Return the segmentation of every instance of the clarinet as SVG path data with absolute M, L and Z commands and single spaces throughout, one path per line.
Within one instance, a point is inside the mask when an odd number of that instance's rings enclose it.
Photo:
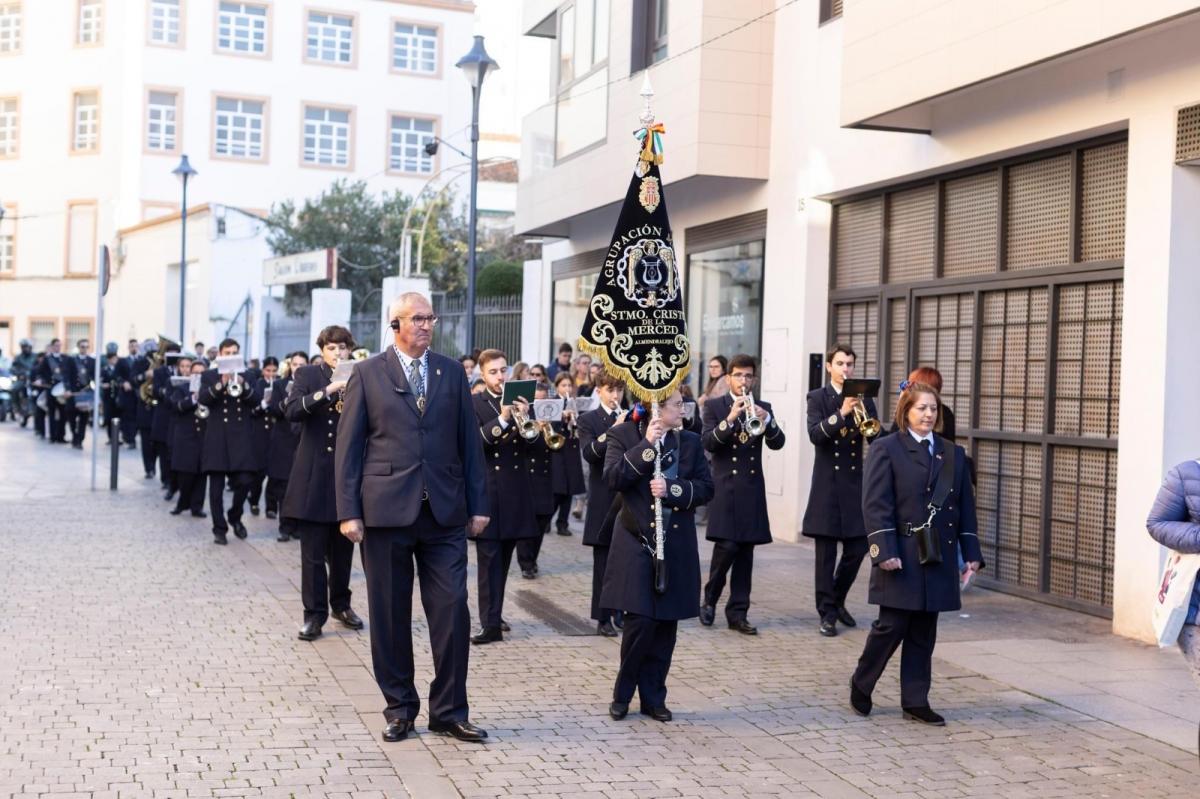
M 665 594 L 667 587 L 667 573 L 665 561 L 665 534 L 662 503 L 661 498 L 655 497 L 654 502 L 655 524 L 655 534 L 653 559 L 654 575 L 654 591 L 660 595 Z M 664 477 L 662 469 L 662 440 L 658 438 L 655 442 L 654 479 L 660 479 Z M 652 407 L 652 419 L 659 419 L 659 403 L 655 402 Z

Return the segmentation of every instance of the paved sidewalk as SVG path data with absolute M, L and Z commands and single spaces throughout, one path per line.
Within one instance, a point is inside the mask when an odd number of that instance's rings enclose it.
M 121 492 L 88 492 L 88 458 L 67 448 L 38 444 L 28 432 L 0 424 L 1 584 L 7 606 L 0 627 L 0 796 L 181 797 L 203 796 L 346 797 L 538 796 L 1041 797 L 1195 797 L 1200 778 L 1195 750 L 1200 698 L 1178 655 L 1109 636 L 1108 622 L 981 590 L 969 593 L 963 614 L 943 614 L 932 699 L 950 723 L 930 730 L 900 719 L 895 668 L 880 683 L 873 717 L 860 720 L 846 705 L 846 685 L 872 613 L 865 603 L 865 571 L 850 607 L 863 625 L 832 640 L 817 637 L 811 605 L 811 547 L 778 543 L 758 551 L 753 619 L 763 632 L 755 638 L 683 623 L 669 686 L 676 722 L 665 725 L 638 717 L 615 723 L 605 715 L 619 643 L 584 634 L 591 557 L 575 537 L 547 537 L 538 581 L 512 580 L 505 616 L 515 629 L 505 642 L 471 650 L 471 717 L 492 733 L 487 746 L 466 745 L 425 732 L 399 745 L 381 744 L 382 702 L 371 676 L 368 635 L 330 626 L 316 644 L 299 643 L 299 545 L 275 543 L 273 522 L 248 516 L 251 539 L 213 547 L 207 521 L 168 516 L 155 484 L 142 480 L 138 454 L 124 450 Z M 414 602 L 418 678 L 432 676 L 423 613 Z M 355 608 L 367 612 L 361 569 L 356 559 Z

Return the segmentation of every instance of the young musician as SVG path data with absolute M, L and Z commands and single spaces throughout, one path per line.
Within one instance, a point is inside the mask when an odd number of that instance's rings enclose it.
M 170 426 L 172 457 L 171 465 L 178 489 L 176 503 L 171 515 L 178 515 L 190 509 L 192 517 L 205 518 L 204 505 L 205 482 L 201 460 L 207 420 L 205 414 L 210 414 L 206 406 L 201 406 L 187 384 L 169 388 L 166 401 L 167 407 L 175 417 L 174 424 Z M 205 372 L 208 364 L 202 359 L 181 358 L 179 364 L 180 376 L 200 378 Z
M 802 525 L 802 534 L 815 539 L 815 578 L 817 611 L 820 617 L 819 634 L 829 637 L 836 636 L 838 621 L 851 628 L 857 622 L 845 607 L 845 600 L 867 552 L 867 543 L 862 510 L 862 458 L 864 440 L 855 421 L 854 410 L 860 402 L 857 397 L 842 396 L 844 380 L 854 377 L 856 355 L 848 345 L 837 344 L 826 354 L 826 370 L 829 375 L 829 385 L 808 393 L 807 424 L 809 437 L 816 449 L 810 494 Z M 867 397 L 864 410 L 869 418 L 877 418 L 874 401 Z M 837 553 L 839 541 L 843 547 L 840 562 Z
M 770 404 L 753 400 L 757 363 L 751 355 L 738 354 L 729 361 L 728 383 L 731 389 L 726 395 L 709 399 L 703 406 L 703 444 L 712 457 L 711 468 L 716 491 L 710 505 L 706 536 L 713 544 L 709 578 L 705 586 L 700 618 L 703 625 L 710 626 L 715 619 L 715 607 L 724 588 L 727 574 L 732 571 L 730 594 L 725 613 L 729 628 L 748 635 L 757 635 L 757 630 L 747 619 L 751 592 L 754 546 L 772 542 L 763 473 L 762 445 L 774 450 L 782 448 L 786 437 L 773 417 Z
M 612 526 L 604 524 L 615 496 L 603 474 L 608 442 L 608 433 L 612 427 L 625 421 L 628 411 L 621 408 L 625 390 L 624 382 L 602 372 L 596 379 L 595 391 L 601 401 L 599 407 L 581 415 L 578 422 L 579 444 L 582 457 L 590 464 L 587 485 L 588 497 L 582 544 L 591 548 L 593 557 L 591 603 L 591 618 L 597 622 L 597 634 L 615 638 L 621 615 L 611 608 L 602 607 L 600 598 L 611 544 Z
M 609 430 L 604 470 L 605 479 L 620 498 L 621 508 L 615 515 L 612 543 L 600 604 L 625 611 L 619 668 L 608 713 L 615 719 L 625 718 L 636 689 L 643 714 L 661 722 L 671 721 L 672 714 L 666 705 L 666 682 L 676 641 L 678 621 L 699 615 L 700 569 L 693 509 L 712 498 L 713 485 L 699 436 L 681 429 L 682 397 L 676 390 L 661 404 L 659 418 L 651 421 L 648 413 L 635 422 L 626 422 Z M 664 538 L 665 593 L 657 593 L 651 551 L 661 522 Z M 656 445 L 661 449 L 661 477 L 655 477 Z M 661 520 L 656 518 L 655 503 L 661 503 Z

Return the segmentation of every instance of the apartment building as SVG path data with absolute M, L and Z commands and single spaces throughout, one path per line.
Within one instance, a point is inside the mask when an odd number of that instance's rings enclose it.
M 899 381 L 916 364 L 934 364 L 946 378 L 945 400 L 956 412 L 959 440 L 978 465 L 979 523 L 990 587 L 1111 617 L 1117 633 L 1150 638 L 1150 604 L 1163 552 L 1145 533 L 1144 519 L 1166 468 L 1200 452 L 1200 436 L 1186 420 L 1200 382 L 1189 348 L 1199 335 L 1200 173 L 1200 5 L 1170 0 L 1143 5 L 1039 0 L 1017 3 L 862 0 L 753 0 L 733 4 L 714 0 L 527 0 L 525 34 L 554 40 L 557 74 L 545 105 L 525 119 L 516 227 L 546 240 L 543 259 L 528 266 L 527 293 L 545 315 L 526 314 L 525 358 L 546 358 L 556 342 L 574 340 L 632 167 L 643 69 L 653 81 L 655 112 L 666 127 L 665 193 L 682 262 L 696 378 L 711 355 L 750 352 L 762 359 L 761 391 L 791 435 L 786 449 L 765 455 L 773 528 L 781 538 L 798 538 L 814 457 L 805 433 L 806 393 L 821 383 L 820 354 L 835 341 L 857 349 L 860 375 L 883 379 L 882 413 L 892 412 Z

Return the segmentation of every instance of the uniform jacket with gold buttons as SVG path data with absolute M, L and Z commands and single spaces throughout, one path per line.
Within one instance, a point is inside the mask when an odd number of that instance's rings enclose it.
M 296 371 L 283 408 L 288 421 L 300 425 L 301 432 L 288 480 L 288 486 L 281 509 L 283 516 L 307 521 L 327 523 L 339 521 L 336 504 L 335 453 L 340 414 L 337 408 L 339 392 L 329 393 L 325 390 L 332 378 L 332 368 L 325 364 L 302 366 Z
M 506 426 L 500 424 L 500 400 L 486 391 L 472 397 L 482 439 L 489 503 L 492 510 L 489 525 L 477 539 L 508 540 L 540 536 L 537 525 L 530 470 L 531 457 L 536 449 L 541 446 L 541 436 L 529 442 L 520 435 L 515 421 L 509 421 Z
M 866 536 L 862 517 L 863 453 L 863 437 L 859 434 L 852 413 L 844 418 L 839 413 L 844 398 L 830 386 L 809 392 L 807 399 L 807 426 L 809 437 L 816 449 L 810 493 L 802 524 L 802 534 L 811 537 L 825 536 L 842 539 Z M 878 418 L 874 400 L 866 398 L 866 408 L 871 418 Z
M 202 376 L 198 396 L 199 402 L 209 408 L 210 414 L 207 420 L 202 458 L 204 472 L 254 472 L 260 459 L 254 451 L 252 410 L 260 403 L 261 397 L 254 382 L 244 381 L 242 394 L 236 398 L 229 395 L 228 386 L 222 383 L 220 374 L 215 370 L 208 370 Z
M 764 444 L 772 450 L 781 449 L 785 442 L 785 436 L 773 415 L 762 436 L 752 436 L 744 430 L 742 417 L 730 424 L 726 421 L 734 401 L 731 395 L 726 394 L 705 400 L 702 411 L 703 427 L 702 440 L 704 448 L 711 454 L 710 465 L 715 492 L 710 504 L 706 536 L 707 540 L 724 540 L 753 544 L 763 544 L 772 542 L 763 474 L 762 452 Z M 756 401 L 756 405 L 771 413 L 771 404 Z

